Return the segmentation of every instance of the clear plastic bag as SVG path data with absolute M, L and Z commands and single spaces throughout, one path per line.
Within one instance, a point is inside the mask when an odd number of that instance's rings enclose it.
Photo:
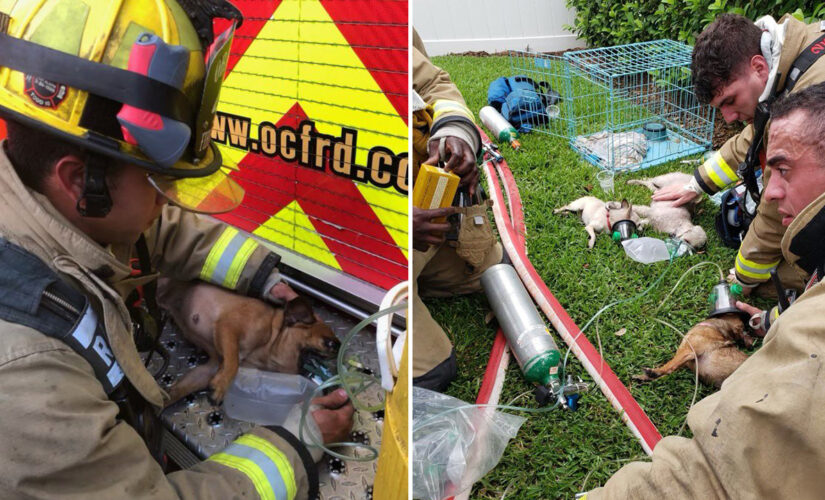
M 632 259 L 638 262 L 646 264 L 667 260 L 670 258 L 670 254 L 664 241 L 655 238 L 647 237 L 628 239 L 622 242 L 626 254 Z
M 677 239 L 669 238 L 665 241 L 650 237 L 642 237 L 621 241 L 627 256 L 636 261 L 641 263 L 646 264 L 669 260 L 672 253 L 676 258 L 686 254 L 690 254 L 694 251 L 687 243 Z
M 413 387 L 413 443 L 412 467 L 413 473 L 413 497 L 418 499 L 437 500 L 456 495 L 467 489 L 496 465 L 509 441 L 515 437 L 525 418 L 497 411 L 493 408 L 471 405 L 455 398 L 429 390 Z

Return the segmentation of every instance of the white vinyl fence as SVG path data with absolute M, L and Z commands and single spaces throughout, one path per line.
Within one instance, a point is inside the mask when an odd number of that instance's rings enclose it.
M 586 46 L 584 42 L 562 27 L 566 24 L 573 25 L 575 12 L 565 6 L 565 0 L 412 0 L 413 10 L 413 24 L 424 41 L 427 51 L 431 56 L 472 51 L 484 51 L 493 53 L 512 49 L 526 51 L 551 52 Z

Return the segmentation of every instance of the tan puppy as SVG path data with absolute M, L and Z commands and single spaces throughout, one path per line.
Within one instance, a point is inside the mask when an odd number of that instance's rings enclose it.
M 702 248 L 708 239 L 703 228 L 691 222 L 691 217 L 700 198 L 696 201 L 679 207 L 673 207 L 670 201 L 651 201 L 651 206 L 635 206 L 634 211 L 648 224 L 656 230 L 686 242 L 694 248 Z M 684 185 L 689 182 L 692 175 L 678 172 L 673 172 L 648 179 L 627 180 L 627 184 L 645 186 L 652 191 L 674 184 Z
M 587 196 L 578 199 L 564 206 L 554 210 L 554 214 L 569 212 L 579 213 L 582 221 L 589 236 L 588 248 L 592 249 L 595 242 L 596 234 L 610 231 L 610 225 L 621 220 L 631 219 L 640 230 L 643 226 L 641 219 L 635 213 L 632 206 L 626 199 L 621 202 L 605 202 L 595 197 Z
M 669 374 L 682 367 L 695 371 L 698 362 L 698 373 L 701 381 L 719 388 L 724 380 L 731 374 L 747 359 L 747 355 L 737 349 L 736 342 L 741 341 L 747 347 L 753 346 L 753 337 L 744 332 L 744 324 L 740 316 L 734 313 L 728 313 L 715 318 L 709 318 L 697 324 L 686 333 L 673 358 L 658 368 L 644 368 L 644 374 L 631 377 L 638 381 L 649 381 Z
M 337 352 L 340 342 L 329 327 L 312 310 L 308 300 L 301 297 L 292 300 L 283 307 L 275 307 L 261 300 L 243 296 L 200 281 L 180 282 L 161 277 L 158 284 L 158 304 L 167 310 L 186 338 L 209 355 L 209 361 L 188 372 L 171 387 L 169 404 L 192 392 L 211 387 L 214 403 L 220 403 L 237 373 L 239 364 L 263 370 L 287 373 L 299 373 L 301 355 L 313 352 L 329 357 Z

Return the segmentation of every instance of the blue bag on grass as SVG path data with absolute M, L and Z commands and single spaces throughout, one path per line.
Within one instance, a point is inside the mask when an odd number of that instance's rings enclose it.
M 551 90 L 547 82 L 536 82 L 523 74 L 512 77 L 501 77 L 493 81 L 488 88 L 488 104 L 501 113 L 503 117 L 521 133 L 529 132 L 533 125 L 545 124 L 548 119 L 546 109 L 548 105 L 557 103 L 559 99 L 558 94 Z

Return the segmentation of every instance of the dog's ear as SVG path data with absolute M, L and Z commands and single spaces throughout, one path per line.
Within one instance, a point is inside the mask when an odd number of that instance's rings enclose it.
M 631 204 L 626 200 L 628 199 L 624 198 L 621 203 L 621 208 L 625 209 L 631 207 Z
M 310 301 L 304 297 L 299 296 L 286 303 L 284 311 L 284 319 L 287 326 L 292 326 L 298 323 L 309 325 L 313 324 L 316 320 L 315 319 Z

